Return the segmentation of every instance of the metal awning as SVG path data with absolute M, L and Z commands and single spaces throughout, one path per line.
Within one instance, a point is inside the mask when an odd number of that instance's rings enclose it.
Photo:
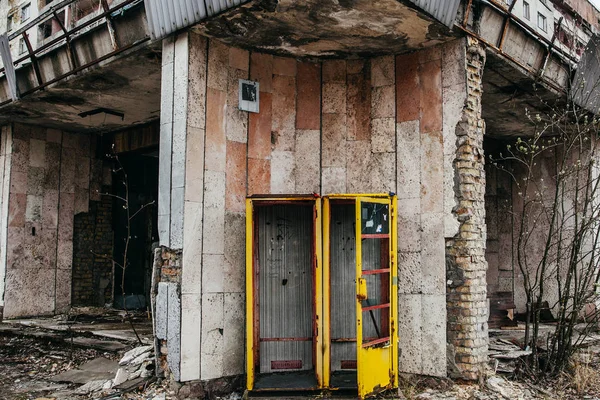
M 170 0 L 144 0 L 151 37 L 154 40 L 161 39 L 177 31 L 193 25 L 205 19 L 241 5 L 250 0 L 180 0 L 176 1 Z M 453 26 L 461 0 L 409 0 L 414 4 L 450 28 Z
M 193 25 L 207 18 L 238 6 L 250 0 L 180 0 L 176 1 L 170 0 L 144 0 L 150 33 L 153 40 L 164 38 L 170 34 L 182 29 Z
M 453 27 L 461 0 L 408 0 L 450 28 Z

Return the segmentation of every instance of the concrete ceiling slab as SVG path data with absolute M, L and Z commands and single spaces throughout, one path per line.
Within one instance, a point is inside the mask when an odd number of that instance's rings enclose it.
M 540 84 L 506 60 L 489 51 L 483 76 L 482 116 L 486 122 L 486 136 L 498 138 L 514 138 L 532 135 L 534 131 L 534 125 L 527 117 L 527 111 L 532 115 L 548 112 L 548 105 L 552 105 L 563 100 L 564 96 Z
M 435 45 L 453 38 L 453 33 L 443 24 L 419 11 L 410 2 L 397 0 L 257 0 L 196 25 L 193 29 L 205 35 L 217 38 L 227 43 L 241 47 L 297 57 L 318 57 L 341 58 L 369 56 L 384 54 L 395 54 Z
M 73 131 L 109 131 L 158 119 L 160 114 L 161 59 L 159 46 L 153 45 L 145 45 L 135 51 L 122 55 L 118 58 L 75 76 L 69 78 L 59 84 L 32 94 L 16 102 L 4 106 L 0 113 L 0 123 L 11 121 L 40 125 Z M 124 117 L 104 112 L 82 117 L 78 114 L 94 111 L 100 109 L 108 109 Z

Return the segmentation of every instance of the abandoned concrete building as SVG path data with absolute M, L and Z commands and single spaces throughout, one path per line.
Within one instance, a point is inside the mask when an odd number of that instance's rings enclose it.
M 163 370 L 177 381 L 205 385 L 218 381 L 243 382 L 248 390 L 355 388 L 362 398 L 376 390 L 397 385 L 398 373 L 477 379 L 488 357 L 488 326 L 525 307 L 515 287 L 520 275 L 512 261 L 511 182 L 485 164 L 485 151 L 514 138 L 524 129 L 523 109 L 541 107 L 541 99 L 562 96 L 566 90 L 599 27 L 599 14 L 587 0 L 446 0 L 351 0 L 229 0 L 57 0 L 44 2 L 36 16 L 0 37 L 3 66 L 0 84 L 0 309 L 4 319 L 65 313 L 74 306 L 153 308 L 156 334 L 165 356 Z M 16 55 L 9 50 L 32 32 L 46 35 Z M 63 19 L 80 2 L 88 12 L 76 21 Z

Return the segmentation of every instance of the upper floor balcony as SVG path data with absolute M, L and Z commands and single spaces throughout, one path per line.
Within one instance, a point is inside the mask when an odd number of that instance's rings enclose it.
M 566 92 L 588 43 L 598 29 L 598 13 L 587 0 L 382 0 L 375 2 L 368 0 L 340 1 L 324 0 L 180 0 L 41 0 L 30 4 L 31 16 L 15 25 L 0 39 L 0 52 L 4 66 L 0 71 L 0 120 L 17 120 L 71 129 L 115 129 L 158 119 L 160 112 L 161 39 L 183 29 L 192 29 L 238 47 L 305 58 L 347 58 L 385 54 L 399 54 L 432 46 L 465 35 L 474 36 L 486 44 L 489 54 L 484 101 L 498 105 L 485 119 L 501 122 L 524 103 L 532 103 L 531 83 L 538 83 L 547 90 L 541 94 L 551 96 Z M 516 128 L 504 123 L 507 132 Z

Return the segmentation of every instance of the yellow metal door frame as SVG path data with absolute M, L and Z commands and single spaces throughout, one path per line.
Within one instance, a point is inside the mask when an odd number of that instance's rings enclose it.
M 349 200 L 355 202 L 359 218 L 360 201 L 385 203 L 390 205 L 390 285 L 390 358 L 390 367 L 381 372 L 390 378 L 388 387 L 398 387 L 398 374 L 397 289 L 397 224 L 396 216 L 397 202 L 396 195 L 380 194 L 335 194 L 322 197 L 310 196 L 249 197 L 246 201 L 246 354 L 247 390 L 253 391 L 255 379 L 254 300 L 254 286 L 256 281 L 254 251 L 254 204 L 262 202 L 291 202 L 310 201 L 314 202 L 314 223 L 315 269 L 315 308 L 317 329 L 316 342 L 316 351 L 314 363 L 316 376 L 319 388 L 329 388 L 331 371 L 330 366 L 331 357 L 330 336 L 330 216 L 331 200 Z M 359 331 L 362 339 L 362 331 L 357 328 L 357 375 L 362 371 L 366 374 L 375 374 L 374 366 L 366 360 L 362 360 L 358 339 Z M 357 282 L 362 273 L 357 262 Z M 358 239 L 361 235 L 357 230 Z M 360 255 L 357 251 L 357 261 Z M 356 226 L 360 229 L 360 223 Z
M 361 400 L 376 392 L 397 387 L 397 348 L 398 344 L 397 335 L 397 278 L 396 245 L 396 196 L 390 196 L 385 198 L 363 195 L 356 198 L 355 230 L 356 248 L 356 295 L 357 371 L 358 395 Z M 367 286 L 362 263 L 362 241 L 369 236 L 378 236 L 362 234 L 362 219 L 363 203 L 388 205 L 389 215 L 387 234 L 389 255 L 388 262 L 388 299 L 389 303 L 388 310 L 388 337 L 364 344 L 363 329 L 363 309 L 362 301 L 368 299 Z M 370 308 L 378 307 L 381 305 L 374 305 Z M 380 342 L 386 338 L 385 342 Z
M 315 321 L 316 325 L 315 350 L 313 363 L 318 384 L 318 388 L 324 388 L 323 381 L 323 359 L 322 355 L 323 341 L 321 333 L 323 329 L 323 319 L 322 314 L 323 310 L 322 295 L 323 290 L 322 255 L 322 241 L 321 202 L 319 197 L 313 195 L 301 196 L 262 197 L 247 197 L 246 202 L 246 370 L 247 378 L 246 387 L 248 391 L 253 391 L 256 374 L 255 367 L 255 356 L 258 344 L 255 339 L 255 285 L 257 281 L 256 261 L 254 244 L 255 210 L 255 205 L 269 203 L 278 204 L 308 202 L 313 202 L 314 217 L 313 224 L 314 228 L 313 243 L 314 253 L 314 274 L 315 280 L 314 297 Z
M 360 201 L 384 203 L 390 205 L 390 229 L 390 240 L 389 244 L 390 250 L 389 258 L 390 266 L 390 314 L 389 318 L 390 324 L 390 356 L 389 369 L 381 372 L 390 379 L 388 387 L 398 387 L 398 343 L 397 320 L 397 252 L 397 219 L 396 215 L 397 205 L 397 199 L 396 195 L 380 194 L 334 194 L 322 197 L 323 207 L 323 311 L 323 332 L 322 336 L 323 350 L 323 384 L 327 389 L 330 385 L 331 367 L 331 344 L 330 329 L 331 323 L 330 306 L 331 302 L 330 297 L 331 292 L 330 281 L 331 274 L 330 247 L 331 201 L 340 200 L 348 200 L 354 202 L 359 218 Z M 367 360 L 360 360 L 361 356 L 358 335 L 360 331 L 362 342 L 362 330 L 359 330 L 357 320 L 357 376 L 362 372 L 367 375 L 376 374 L 375 370 Z M 357 285 L 359 282 L 358 277 L 363 274 L 357 261 L 356 269 L 357 277 Z M 356 259 L 358 262 L 360 255 L 357 251 Z M 358 230 L 355 237 L 360 238 L 360 234 Z M 372 391 L 363 390 L 363 395 Z M 356 227 L 360 230 L 360 221 Z M 357 312 L 357 318 L 363 316 Z

